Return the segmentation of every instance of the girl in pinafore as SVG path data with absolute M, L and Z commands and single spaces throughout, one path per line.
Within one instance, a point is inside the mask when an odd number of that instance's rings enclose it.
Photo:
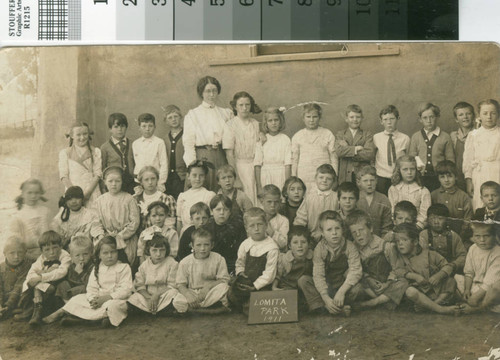
M 257 114 L 262 111 L 255 102 L 253 98 L 249 93 L 243 91 L 235 94 L 231 103 L 231 105 L 236 116 L 227 123 L 227 131 L 224 132 L 223 143 L 228 162 L 236 170 L 237 178 L 242 182 L 243 190 L 253 203 L 257 205 L 256 187 L 254 173 L 254 161 L 256 145 L 260 138 L 259 122 L 251 117 L 251 114 Z
M 338 173 L 338 157 L 334 150 L 335 142 L 335 137 L 331 131 L 318 125 L 322 114 L 322 108 L 316 103 L 308 103 L 303 106 L 303 120 L 306 128 L 299 131 L 292 137 L 292 175 L 296 176 L 303 180 L 308 189 L 314 189 L 316 169 L 321 165 L 326 163 L 331 164 L 336 173 Z
M 289 137 L 281 132 L 285 126 L 285 118 L 282 109 L 270 107 L 265 112 L 262 127 L 266 135 L 267 141 L 263 144 L 258 142 L 256 148 L 254 161 L 256 185 L 257 185 L 257 193 L 260 194 L 264 185 L 272 184 L 281 189 L 286 181 L 291 175 L 291 142 Z
M 494 181 L 500 184 L 500 128 L 497 124 L 500 111 L 500 105 L 495 99 L 490 99 L 479 102 L 478 110 L 481 121 L 481 127 L 471 132 L 468 136 L 465 145 L 463 164 L 463 171 L 466 179 L 467 187 L 467 191 L 473 199 L 473 207 L 476 209 L 483 206 L 480 197 L 480 188 L 483 183 L 487 181 Z
M 48 201 L 43 197 L 44 191 L 43 186 L 40 180 L 36 179 L 30 179 L 22 183 L 20 188 L 22 193 L 15 199 L 18 211 L 14 215 L 10 225 L 10 232 L 17 235 L 26 246 L 27 251 L 26 256 L 30 260 L 34 261 L 41 255 L 41 251 L 38 242 L 41 235 L 49 229 L 49 209 L 41 204 L 42 201 Z
M 184 131 L 182 137 L 184 148 L 184 162 L 189 165 L 196 160 L 206 160 L 213 164 L 216 169 L 227 163 L 226 156 L 222 148 L 222 139 L 226 122 L 231 119 L 233 115 L 230 109 L 218 107 L 216 104 L 217 98 L 221 91 L 221 86 L 216 78 L 209 76 L 205 76 L 198 81 L 197 90 L 199 97 L 203 100 L 201 104 L 187 113 L 184 119 Z M 207 177 L 206 188 L 211 191 L 216 191 L 218 186 L 215 175 L 215 170 L 210 169 Z
M 85 204 L 88 208 L 93 208 L 96 199 L 102 194 L 98 186 L 99 180 L 102 175 L 102 167 L 101 150 L 90 145 L 91 135 L 92 133 L 87 123 L 81 122 L 76 122 L 71 127 L 69 134 L 67 135 L 70 139 L 68 148 L 61 150 L 59 154 L 59 168 L 60 178 L 66 189 L 72 186 L 79 186 L 83 189 Z

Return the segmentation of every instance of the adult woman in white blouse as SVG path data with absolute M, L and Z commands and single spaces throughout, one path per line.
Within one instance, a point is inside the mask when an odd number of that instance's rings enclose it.
M 222 141 L 225 124 L 233 115 L 230 109 L 218 107 L 215 103 L 221 91 L 221 86 L 216 78 L 209 76 L 205 76 L 198 81 L 197 90 L 199 97 L 203 100 L 201 104 L 194 109 L 189 110 L 184 119 L 184 131 L 182 140 L 184 145 L 184 160 L 187 165 L 196 160 L 206 160 L 212 163 L 216 169 L 227 163 L 226 157 L 222 145 Z M 206 186 L 208 190 L 216 191 L 217 187 L 217 183 L 214 169 L 211 169 L 207 177 Z

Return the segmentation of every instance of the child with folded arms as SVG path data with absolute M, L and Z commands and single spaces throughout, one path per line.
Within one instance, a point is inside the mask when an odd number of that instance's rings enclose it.
M 26 277 L 26 281 L 23 285 L 23 294 L 19 304 L 27 305 L 32 298 L 34 308 L 32 316 L 29 322 L 30 326 L 36 326 L 42 324 L 42 318 L 44 313 L 49 313 L 56 309 L 59 302 L 55 297 L 56 287 L 67 274 L 71 261 L 71 257 L 66 251 L 62 249 L 62 239 L 60 235 L 50 230 L 42 234 L 39 244 L 42 253 L 38 259 L 33 263 Z M 23 320 L 23 313 L 15 316 L 15 320 Z
M 173 306 L 180 314 L 189 311 L 197 311 L 201 313 L 210 313 L 210 309 L 205 309 L 214 305 L 221 305 L 214 311 L 228 311 L 227 293 L 229 288 L 228 282 L 229 276 L 226 263 L 223 257 L 219 254 L 211 251 L 213 247 L 213 239 L 210 233 L 201 227 L 192 234 L 192 243 L 193 253 L 182 260 L 179 264 L 176 276 L 176 284 L 179 293 L 175 297 L 173 301 Z

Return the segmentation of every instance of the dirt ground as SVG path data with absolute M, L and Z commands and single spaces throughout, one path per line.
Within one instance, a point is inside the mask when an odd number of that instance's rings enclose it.
M 349 318 L 322 316 L 303 316 L 298 323 L 262 325 L 247 325 L 245 316 L 238 314 L 233 314 L 176 318 L 160 318 L 132 315 L 117 329 L 103 329 L 95 326 L 81 325 L 71 328 L 62 328 L 58 323 L 31 330 L 26 323 L 16 323 L 10 320 L 0 322 L 0 355 L 3 360 L 20 359 L 228 359 L 270 360 L 275 359 L 313 359 L 356 360 L 380 359 L 384 360 L 409 359 L 418 360 L 422 359 L 455 360 L 476 359 L 487 354 L 490 348 L 500 347 L 500 315 L 491 313 L 459 317 L 454 317 L 423 313 L 417 314 L 404 311 L 393 312 L 382 309 L 355 313 Z

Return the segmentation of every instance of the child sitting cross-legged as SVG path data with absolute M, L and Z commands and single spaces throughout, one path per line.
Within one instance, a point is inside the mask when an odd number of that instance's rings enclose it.
M 153 314 L 167 314 L 173 311 L 172 301 L 178 292 L 175 286 L 175 281 L 178 264 L 170 254 L 170 245 L 168 239 L 160 233 L 156 233 L 148 243 L 147 248 L 149 256 L 140 266 L 135 276 L 134 285 L 135 291 L 128 300 L 128 302 L 143 311 Z
M 303 226 L 292 226 L 288 234 L 288 244 L 289 250 L 285 253 L 280 253 L 278 261 L 277 274 L 272 286 L 272 290 L 280 290 L 299 289 L 299 310 L 307 309 L 311 312 L 315 312 L 319 309 L 323 308 L 323 302 L 320 295 L 314 285 L 312 276 L 313 264 L 312 260 L 313 256 L 313 250 L 309 248 L 310 236 L 308 229 Z
M 274 240 L 266 234 L 268 223 L 266 214 L 261 208 L 252 208 L 244 213 L 244 222 L 246 231 L 249 236 L 240 246 L 238 250 L 238 257 L 236 261 L 236 278 L 232 285 L 228 294 L 228 298 L 232 307 L 236 310 L 246 313 L 248 309 L 248 303 L 251 291 L 270 290 L 276 274 L 279 251 L 278 246 Z
M 229 311 L 227 297 L 229 276 L 225 259 L 219 254 L 211 251 L 213 247 L 213 239 L 211 234 L 203 228 L 198 228 L 192 235 L 192 243 L 193 253 L 180 261 L 177 272 L 176 279 L 176 285 L 178 289 L 178 293 L 173 300 L 173 305 L 176 311 L 180 313 L 184 313 L 188 311 L 202 313 L 212 313 L 225 312 Z
M 86 290 L 86 294 L 80 294 L 73 297 L 67 302 L 63 308 L 65 313 L 61 321 L 61 325 L 66 326 L 70 326 L 74 324 L 83 322 L 83 320 L 100 321 L 103 327 L 118 326 L 127 316 L 127 305 L 126 301 L 132 293 L 133 287 L 131 268 L 128 264 L 120 262 L 118 258 L 118 247 L 116 239 L 109 235 L 105 235 L 98 244 L 95 251 L 95 266 L 89 278 Z
M 93 244 L 91 239 L 87 236 L 83 234 L 77 234 L 70 239 L 69 249 L 71 257 L 71 264 L 69 265 L 68 272 L 64 280 L 57 285 L 55 295 L 63 301 L 59 302 L 63 304 L 69 301 L 69 299 L 76 295 L 85 293 L 90 275 L 94 267 L 93 256 Z M 58 320 L 65 314 L 62 308 L 42 319 L 44 323 L 52 323 Z
M 351 310 L 350 304 L 353 303 L 361 290 L 361 286 L 359 282 L 362 276 L 362 268 L 359 253 L 354 244 L 345 238 L 347 232 L 341 216 L 336 211 L 327 210 L 320 215 L 319 220 L 319 224 L 322 234 L 321 240 L 316 247 L 314 251 L 313 264 L 313 278 L 316 288 L 320 294 L 325 307 L 328 312 L 335 315 L 341 313 L 349 317 Z
M 453 268 L 452 274 L 458 273 L 461 274 L 465 265 L 466 251 L 460 236 L 452 230 L 448 228 L 448 219 L 450 215 L 448 208 L 442 204 L 434 204 L 429 207 L 427 214 L 429 226 L 427 229 L 420 232 L 419 242 L 423 249 L 427 248 L 437 252 L 446 259 Z
M 399 277 L 405 278 L 410 284 L 405 293 L 406 297 L 415 304 L 415 310 L 419 311 L 422 308 L 435 312 L 443 314 L 455 314 L 457 309 L 453 306 L 444 306 L 454 294 L 456 289 L 456 282 L 450 275 L 453 270 L 453 266 L 448 263 L 445 258 L 438 253 L 432 250 L 424 249 L 418 244 L 419 230 L 415 225 L 403 223 L 395 227 L 393 231 L 397 240 L 397 262 L 398 266 L 393 266 L 393 271 Z
M 40 325 L 43 315 L 50 313 L 59 307 L 60 303 L 55 296 L 56 288 L 59 283 L 67 274 L 71 259 L 70 255 L 62 248 L 62 239 L 60 235 L 53 231 L 48 231 L 43 233 L 39 241 L 39 245 L 42 253 L 38 259 L 33 263 L 26 277 L 26 281 L 23 285 L 23 292 L 20 302 L 20 306 L 26 310 L 22 313 L 15 316 L 14 320 L 24 320 L 28 314 L 31 301 L 33 302 L 33 312 L 29 324 L 33 326 Z
M 389 308 L 395 308 L 401 301 L 408 286 L 408 282 L 404 279 L 398 279 L 392 272 L 391 262 L 396 259 L 395 248 L 394 244 L 385 242 L 384 240 L 373 233 L 372 228 L 371 219 L 369 215 L 363 211 L 359 210 L 355 210 L 346 218 L 346 224 L 348 228 L 354 244 L 359 252 L 363 269 L 363 276 L 360 282 L 364 292 L 370 299 L 359 303 L 360 307 L 371 307 L 387 303 Z
M 473 234 L 472 239 L 474 243 L 469 250 L 466 259 L 464 270 L 465 277 L 457 275 L 458 289 L 461 293 L 465 302 L 464 304 L 460 305 L 460 312 L 466 314 L 488 310 L 496 312 L 500 312 L 500 247 L 496 242 L 495 225 L 482 222 L 477 222 L 473 221 L 471 225 Z
M 31 265 L 31 261 L 26 258 L 27 247 L 19 236 L 11 236 L 6 241 L 3 249 L 3 253 L 6 261 L 0 264 L 0 320 L 6 319 L 12 316 L 12 312 L 17 306 L 22 290 L 22 285 L 24 282 Z

